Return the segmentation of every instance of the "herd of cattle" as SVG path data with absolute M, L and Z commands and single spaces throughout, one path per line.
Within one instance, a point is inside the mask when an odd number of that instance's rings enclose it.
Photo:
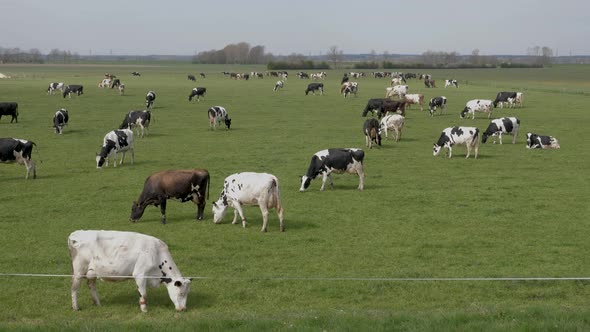
M 93 301 L 97 305 L 101 304 L 96 289 L 96 280 L 118 281 L 124 279 L 135 279 L 140 295 L 140 309 L 147 312 L 146 291 L 148 286 L 156 287 L 164 282 L 177 311 L 186 310 L 187 297 L 190 289 L 190 280 L 183 277 L 173 260 L 166 244 L 159 239 L 139 233 L 107 231 L 75 231 L 67 238 L 74 274 L 71 287 L 72 309 L 78 310 L 77 294 L 82 278 L 87 279 Z M 238 215 L 244 228 L 247 224 L 242 205 L 259 206 L 263 220 L 261 231 L 267 232 L 269 209 L 275 209 L 278 215 L 281 233 L 285 229 L 278 177 L 267 173 L 242 172 L 226 176 L 219 199 L 212 203 L 213 223 L 221 223 L 229 206 L 234 210 L 233 224 L 238 224 Z M 130 219 L 133 223 L 139 221 L 148 205 L 160 207 L 162 225 L 166 223 L 166 203 L 169 198 L 185 202 L 192 201 L 196 206 L 196 220 L 203 220 L 206 201 L 209 197 L 210 175 L 206 169 L 161 170 L 147 177 L 138 199 L 132 203 Z M 396 142 L 401 139 L 406 109 L 415 104 L 424 109 L 424 94 L 408 94 L 410 86 L 401 84 L 412 78 L 424 79 L 428 87 L 436 87 L 431 75 L 374 72 L 374 78 L 392 77 L 391 86 L 386 88 L 385 98 L 371 98 L 361 113 L 363 117 L 372 114 L 363 124 L 366 145 L 370 150 L 373 144 L 382 145 L 382 132 L 388 139 L 388 131 L 392 131 Z M 120 166 L 129 152 L 134 163 L 134 137 L 147 137 L 156 95 L 153 90 L 146 93 L 146 109 L 128 112 L 118 129 L 110 131 L 104 136 L 101 150 L 96 156 L 97 168 L 108 166 L 109 160 L 117 167 L 117 153 L 121 154 Z M 321 177 L 322 182 L 320 190 L 324 191 L 327 180 L 333 189 L 332 173 L 350 173 L 359 176 L 358 190 L 364 190 L 364 150 L 356 148 L 332 148 L 319 151 L 312 156 L 306 173 L 301 178 L 300 192 L 307 190 L 312 180 Z M 466 159 L 473 152 L 477 159 L 480 137 L 483 144 L 491 137 L 502 144 L 502 135 L 513 135 L 511 143 L 515 144 L 521 121 L 514 116 L 492 120 L 483 134 L 477 127 L 459 126 L 445 128 L 432 149 L 435 156 L 444 148 L 448 150 L 448 157 L 452 158 L 452 145 L 463 144 L 467 147 Z M 35 163 L 31 158 L 34 142 L 24 139 L 0 138 L 0 162 L 15 162 L 26 165 L 26 179 L 32 173 L 36 177 Z M 485 112 L 490 119 L 494 107 L 522 106 L 523 94 L 519 92 L 499 92 L 494 100 L 476 99 L 468 101 L 460 115 L 461 119 L 470 115 L 475 119 L 475 112 Z M 225 107 L 215 106 L 208 109 L 209 126 L 214 129 L 223 123 L 229 130 L 231 126 L 231 119 Z M 559 148 L 559 142 L 553 137 L 526 133 L 527 148 Z M 345 97 L 358 92 L 358 82 L 350 82 L 347 77 L 360 78 L 366 74 L 350 72 L 344 75 L 339 92 Z M 46 91 L 49 95 L 60 89 L 64 97 L 72 94 L 83 95 L 83 86 L 51 83 Z M 54 114 L 53 121 L 55 132 L 60 135 L 69 118 L 67 109 L 60 109 Z M 429 112 L 432 117 L 438 109 L 442 115 L 447 105 L 446 96 L 435 96 L 428 101 Z M 0 115 L 12 115 L 11 123 L 18 120 L 18 104 L 14 102 L 0 103 Z M 108 73 L 98 86 L 118 89 L 123 94 L 124 84 Z M 266 76 L 280 77 L 273 90 L 280 91 L 288 77 L 288 72 L 267 72 Z M 223 72 L 229 77 L 246 80 L 252 77 L 265 77 L 262 73 L 252 72 L 248 74 Z M 323 95 L 324 83 L 314 82 L 308 85 L 305 94 L 318 92 Z M 310 74 L 300 72 L 295 75 L 301 79 L 325 79 L 326 72 Z M 206 88 L 198 87 L 191 91 L 188 100 L 205 98 Z M 445 87 L 459 87 L 457 80 L 445 80 Z M 117 256 L 120 248 L 125 248 L 124 257 Z M 188 75 L 189 81 L 196 81 L 195 75 Z M 137 71 L 133 76 L 141 76 Z

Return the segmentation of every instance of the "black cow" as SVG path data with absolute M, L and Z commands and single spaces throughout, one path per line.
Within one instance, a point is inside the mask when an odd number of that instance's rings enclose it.
M 83 94 L 83 85 L 68 85 L 63 92 L 63 98 L 65 98 L 67 96 L 71 98 L 71 94 L 74 93 L 79 96 Z
M 188 170 L 166 170 L 155 173 L 149 176 L 145 181 L 143 190 L 137 201 L 133 203 L 131 212 L 130 221 L 137 222 L 142 216 L 146 207 L 149 205 L 160 206 L 161 214 L 161 223 L 166 224 L 166 201 L 170 198 L 178 199 L 182 202 L 193 201 L 197 207 L 196 220 L 202 220 L 206 201 L 209 197 L 209 187 L 210 177 L 208 171 L 204 169 L 192 169 Z
M 68 112 L 67 110 L 62 108 L 56 112 L 53 118 L 53 122 L 55 131 L 58 134 L 62 134 L 63 128 L 68 123 L 69 119 Z
M 131 73 L 133 74 L 131 75 L 136 76 L 141 76 L 141 74 L 139 72 L 135 71 Z
M 398 113 L 398 112 L 403 116 L 405 116 L 405 112 L 406 102 L 404 101 L 398 101 L 394 100 L 384 99 L 378 111 L 377 116 L 379 119 L 388 113 Z
M 315 96 L 315 92 L 318 91 L 320 92 L 320 95 L 323 95 L 323 87 L 324 87 L 323 83 L 311 83 L 309 84 L 308 85 L 306 91 L 305 89 L 305 93 L 307 96 L 309 92 L 312 92 Z
M 25 178 L 28 179 L 31 171 L 33 172 L 33 178 L 36 179 L 36 169 L 35 162 L 31 160 L 32 150 L 35 143 L 31 141 L 21 139 L 9 138 L 0 138 L 0 163 L 8 163 L 17 162 L 18 164 L 26 166 L 26 174 Z
M 190 95 L 188 96 L 188 100 L 191 101 L 196 96 L 197 101 L 200 101 L 200 97 L 204 98 L 206 92 L 206 88 L 204 87 L 197 87 L 192 89 Z
M 432 117 L 439 106 L 441 109 L 441 114 L 442 114 L 446 106 L 447 100 L 447 98 L 443 96 L 439 96 L 431 99 L 430 98 L 429 105 L 429 112 Z
M 344 83 L 349 81 L 349 76 L 345 73 L 341 81 L 341 85 L 344 84 Z
M 498 103 L 503 103 L 501 104 L 502 106 L 504 102 L 509 102 L 511 105 L 516 99 L 517 93 L 515 92 L 499 92 L 496 97 L 496 98 L 493 102 L 495 109 L 498 105 Z
M 148 128 L 151 121 L 151 112 L 148 110 L 135 110 L 127 113 L 122 123 L 118 129 L 129 129 L 136 128 L 137 133 L 136 135 L 142 138 L 144 137 L 144 131 L 147 137 L 148 132 Z M 141 129 L 141 135 L 139 130 Z
M 367 104 L 362 112 L 362 117 L 365 117 L 369 111 L 370 111 L 373 115 L 375 111 L 380 111 L 381 108 L 385 99 L 381 98 L 374 98 L 368 100 Z
M 153 108 L 153 104 L 156 98 L 156 95 L 154 91 L 149 91 L 146 96 L 146 108 L 151 109 L 149 108 Z
M 201 72 L 200 74 L 199 74 L 201 78 L 206 78 L 206 75 L 205 74 Z
M 111 89 L 116 88 L 118 88 L 121 84 L 121 83 L 120 79 L 116 78 L 117 79 L 113 79 L 110 86 Z
M 555 137 L 551 136 L 547 136 L 539 135 L 532 133 L 527 133 L 527 143 L 526 148 L 531 149 L 560 149 L 560 145 L 558 141 Z
M 312 158 L 306 174 L 301 177 L 301 184 L 300 191 L 303 192 L 309 187 L 312 179 L 322 176 L 322 185 L 320 190 L 323 191 L 327 180 L 329 179 L 331 188 L 333 189 L 333 182 L 330 174 L 333 173 L 339 174 L 344 173 L 358 174 L 360 181 L 358 188 L 360 190 L 364 190 L 364 169 L 363 167 L 364 153 L 363 149 L 349 148 L 343 149 L 328 149 L 317 152 Z
M 374 118 L 370 118 L 365 121 L 363 127 L 363 132 L 365 136 L 366 140 L 366 146 L 372 149 L 372 144 L 374 141 L 377 145 L 381 146 L 381 131 L 379 121 Z
M 190 74 L 187 76 L 188 81 L 189 80 L 192 81 L 196 81 L 196 79 L 194 75 Z
M 18 114 L 19 116 L 18 109 L 18 103 L 14 102 L 3 102 L 1 103 L 0 104 L 0 120 L 3 115 L 9 115 L 13 118 L 11 118 L 11 124 L 14 120 L 17 124 L 18 122 Z

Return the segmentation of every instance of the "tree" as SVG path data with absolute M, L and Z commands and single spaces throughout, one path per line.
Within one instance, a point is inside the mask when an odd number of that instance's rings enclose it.
M 331 46 L 328 51 L 327 57 L 332 63 L 334 68 L 337 68 L 339 63 L 342 61 L 343 55 L 343 51 L 339 50 L 337 46 Z

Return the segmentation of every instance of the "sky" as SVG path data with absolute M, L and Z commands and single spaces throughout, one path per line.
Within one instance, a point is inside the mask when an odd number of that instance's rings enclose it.
M 28 49 L 37 48 L 44 54 L 55 48 L 83 55 L 193 55 L 199 52 L 222 48 L 229 43 L 248 42 L 251 46 L 264 45 L 266 51 L 278 55 L 297 53 L 308 55 L 326 54 L 331 46 L 336 46 L 346 54 L 375 52 L 381 54 L 386 51 L 392 54 L 420 54 L 429 50 L 470 54 L 475 49 L 480 49 L 480 55 L 495 55 L 500 54 L 525 55 L 529 47 L 548 46 L 558 55 L 590 55 L 590 0 L 446 0 L 346 0 L 342 1 L 274 0 L 211 1 L 207 0 L 99 0 L 57 1 L 37 0 L 0 0 L 0 47 Z

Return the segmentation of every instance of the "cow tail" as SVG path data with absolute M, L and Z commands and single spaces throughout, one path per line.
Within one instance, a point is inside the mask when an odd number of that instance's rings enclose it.
M 207 200 L 209 200 L 210 184 L 210 176 L 208 173 L 207 180 L 207 188 L 206 192 Z
M 278 183 L 278 181 L 275 177 L 274 179 L 273 177 L 270 189 L 272 195 L 273 195 L 276 202 L 276 207 L 277 211 L 281 211 L 282 209 L 280 194 Z

